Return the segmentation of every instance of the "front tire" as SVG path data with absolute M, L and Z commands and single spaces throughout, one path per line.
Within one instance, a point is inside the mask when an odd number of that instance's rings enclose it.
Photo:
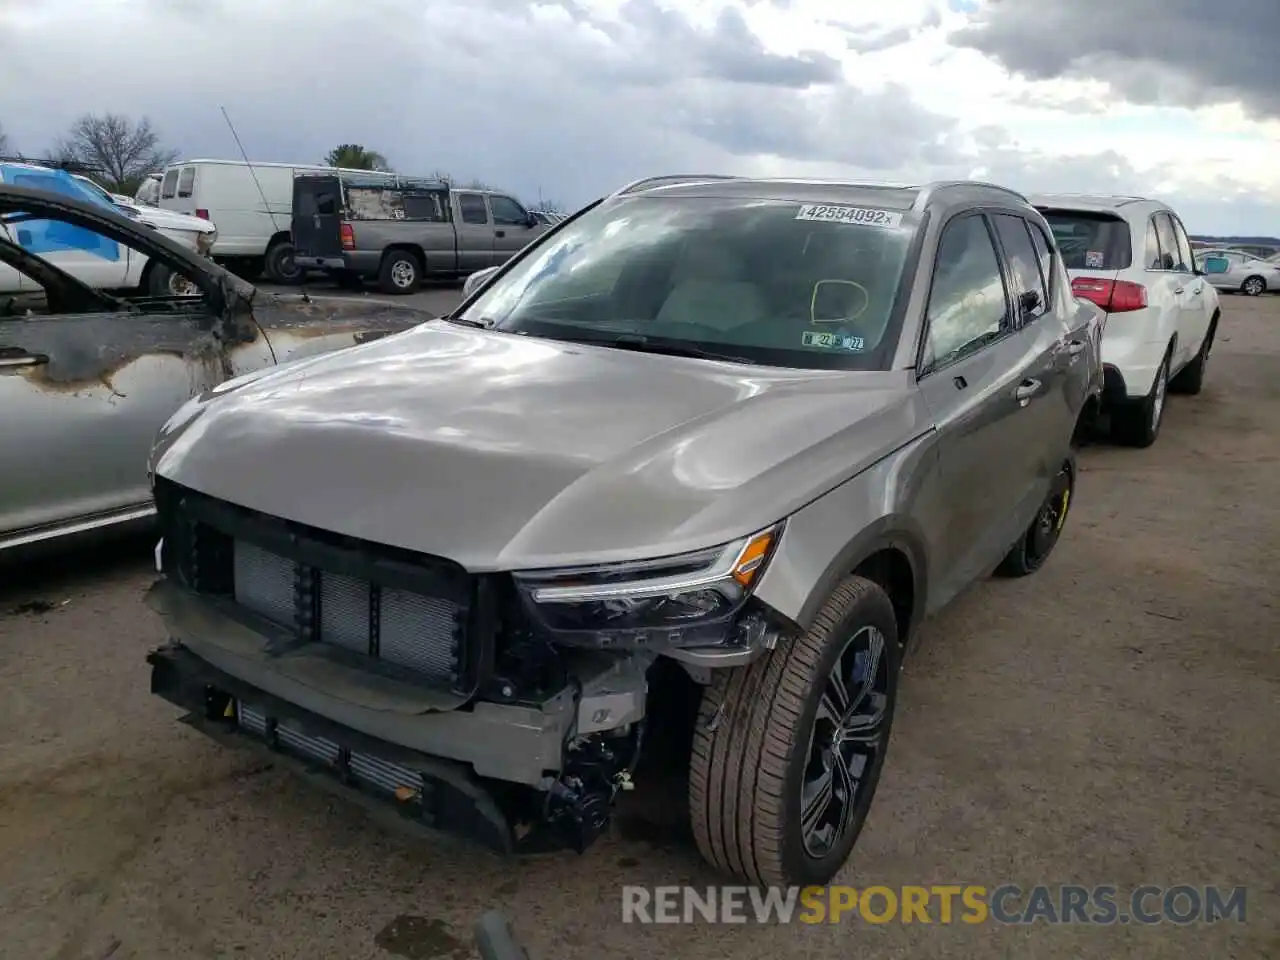
M 1056 545 L 1063 529 L 1074 494 L 1077 471 L 1074 456 L 1063 462 L 1035 519 L 1003 559 L 996 571 L 997 575 L 1008 577 L 1021 577 L 1036 572 L 1045 562 Z
M 894 608 L 881 586 L 853 575 L 838 585 L 805 635 L 782 640 L 774 651 L 747 667 L 719 672 L 704 692 L 694 732 L 689 788 L 691 819 L 698 849 L 715 868 L 761 885 L 823 885 L 843 867 L 862 828 L 876 789 L 888 745 L 900 669 L 900 652 Z

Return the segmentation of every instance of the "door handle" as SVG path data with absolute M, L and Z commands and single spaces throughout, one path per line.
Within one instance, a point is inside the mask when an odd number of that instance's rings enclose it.
M 1201 295 L 1203 291 L 1203 283 L 1192 290 L 1192 295 L 1195 296 Z
M 1035 379 L 1024 379 L 1014 391 L 1014 397 L 1018 401 L 1019 405 L 1025 407 L 1037 394 L 1041 385 L 1040 381 Z
M 1184 291 L 1184 286 L 1179 286 L 1172 291 L 1176 295 L 1181 295 Z
M 495 230 L 495 237 L 500 238 L 504 238 L 507 233 L 503 230 Z

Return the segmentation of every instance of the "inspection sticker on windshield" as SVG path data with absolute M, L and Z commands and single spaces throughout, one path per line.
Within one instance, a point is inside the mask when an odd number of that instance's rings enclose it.
M 899 226 L 902 219 L 902 213 L 880 209 L 828 204 L 803 204 L 795 218 L 799 220 L 821 222 L 833 222 L 854 225 L 865 225 L 890 228 Z
M 865 340 L 861 337 L 823 332 L 807 332 L 803 333 L 802 340 L 803 346 L 830 349 L 839 349 L 854 352 L 862 352 L 865 348 Z
M 1085 267 L 1089 269 L 1099 269 L 1103 267 L 1104 263 L 1104 253 L 1101 251 L 1086 251 L 1085 256 Z

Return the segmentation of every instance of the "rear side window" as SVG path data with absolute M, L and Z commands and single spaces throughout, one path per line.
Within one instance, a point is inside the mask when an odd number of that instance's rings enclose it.
M 483 196 L 476 194 L 464 193 L 458 195 L 459 207 L 464 223 L 473 224 L 486 224 L 488 220 L 488 214 Z
M 1032 308 L 1020 311 L 1024 319 L 1031 320 L 1043 314 L 1047 308 L 1048 300 L 1039 265 L 1026 222 L 1020 217 L 998 213 L 993 218 L 1016 284 L 1014 292 L 1015 301 L 1024 294 L 1036 294 L 1039 302 Z
M 176 193 L 176 188 L 179 172 L 177 168 L 167 170 L 162 181 L 161 196 L 162 199 L 169 199 L 174 197 Z
M 177 193 L 178 197 L 185 198 L 192 196 L 196 171 L 195 167 L 186 167 L 182 169 L 178 182 L 178 189 Z
M 1070 270 L 1122 270 L 1132 266 L 1131 237 L 1128 225 L 1123 219 L 1104 212 L 1047 209 L 1041 211 L 1050 226 L 1065 266 Z
M 1155 225 L 1153 220 L 1149 220 L 1146 229 L 1144 245 L 1144 261 L 1148 269 L 1161 269 L 1161 251 Z
M 1041 273 L 1047 293 L 1052 297 L 1054 290 L 1053 254 L 1050 242 L 1038 224 L 1028 223 L 1029 228 L 1037 258 L 1040 264 Z
M 1153 217 L 1160 249 L 1160 264 L 1154 269 L 1171 270 L 1177 270 L 1179 258 L 1176 237 L 1169 217 L 1163 213 L 1158 213 Z
M 1181 271 L 1188 271 L 1192 269 L 1194 258 L 1188 237 L 1183 226 L 1176 216 L 1169 215 L 1169 219 L 1173 229 L 1177 246 L 1176 268 Z

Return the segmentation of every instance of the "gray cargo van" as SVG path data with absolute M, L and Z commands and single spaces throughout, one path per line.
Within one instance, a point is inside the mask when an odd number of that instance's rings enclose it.
M 549 227 L 510 196 L 492 191 L 450 188 L 449 184 L 432 180 L 399 178 L 390 183 L 384 178 L 333 174 L 300 174 L 295 177 L 292 224 L 295 263 L 301 267 L 322 269 L 344 282 L 375 278 L 384 293 L 411 294 L 425 278 L 455 279 L 503 263 Z

